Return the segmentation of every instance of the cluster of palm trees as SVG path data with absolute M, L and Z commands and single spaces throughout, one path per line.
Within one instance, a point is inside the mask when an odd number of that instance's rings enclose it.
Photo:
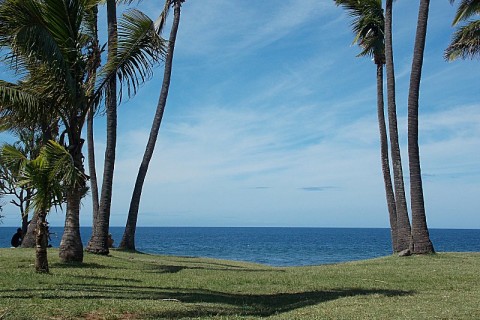
M 139 86 L 151 76 L 155 65 L 165 59 L 165 75 L 152 132 L 139 173 L 139 177 L 133 199 L 127 226 L 135 227 L 142 184 L 152 154 L 166 101 L 172 66 L 173 49 L 180 16 L 180 8 L 184 0 L 166 0 L 157 24 L 137 9 L 126 10 L 117 21 L 117 4 L 132 4 L 132 0 L 117 1 L 106 0 L 108 31 L 106 62 L 102 63 L 103 48 L 98 37 L 98 7 L 105 1 L 97 0 L 0 0 L 0 41 L 2 60 L 20 78 L 15 83 L 0 81 L 0 127 L 15 133 L 27 127 L 43 136 L 37 157 L 27 157 L 22 153 L 14 152 L 15 148 L 6 146 L 2 149 L 2 162 L 17 175 L 18 186 L 35 190 L 34 196 L 28 200 L 35 213 L 28 233 L 37 235 L 37 271 L 48 272 L 46 261 L 44 234 L 46 223 L 45 217 L 52 206 L 66 203 L 66 214 L 64 230 L 59 249 L 60 260 L 64 262 L 83 262 L 83 249 L 79 228 L 80 201 L 88 191 L 87 182 L 90 178 L 93 201 L 93 232 L 86 251 L 108 255 L 108 233 L 115 158 L 117 105 L 124 94 L 131 96 L 137 93 Z M 107 119 L 107 137 L 102 188 L 99 198 L 98 191 L 93 140 L 93 119 L 103 109 Z M 169 44 L 160 37 L 168 12 L 173 7 L 175 12 Z M 89 176 L 85 172 L 84 165 L 82 129 L 87 121 Z M 126 232 L 122 247 L 134 250 L 134 232 Z M 64 151 L 61 161 L 50 150 Z M 32 179 L 32 172 L 36 172 L 42 178 Z M 50 179 L 56 181 L 57 185 L 43 183 Z M 65 169 L 72 174 L 65 176 Z
M 408 97 L 408 145 L 409 167 L 411 210 L 411 225 L 409 218 L 404 185 L 403 173 L 398 136 L 394 66 L 393 59 L 392 32 L 392 12 L 393 0 L 385 0 L 385 11 L 382 5 L 382 0 L 335 0 L 336 4 L 347 10 L 353 19 L 352 28 L 355 35 L 354 43 L 358 43 L 362 50 L 359 56 L 372 56 L 377 68 L 377 109 L 380 137 L 381 160 L 391 231 L 392 246 L 394 252 L 422 254 L 434 252 L 434 248 L 429 236 L 425 212 L 418 140 L 418 119 L 420 84 L 426 38 L 430 0 L 420 0 Z M 452 60 L 459 57 L 465 58 L 474 57 L 480 53 L 480 21 L 469 21 L 456 32 L 449 47 L 445 51 L 445 59 Z M 454 25 L 480 13 L 480 0 L 463 0 L 460 4 L 453 22 Z M 390 157 L 388 149 L 388 138 L 384 112 L 383 69 L 386 65 L 387 81 L 387 96 L 390 149 Z M 391 172 L 393 168 L 393 185 Z
M 83 248 L 79 230 L 80 202 L 90 188 L 93 201 L 93 231 L 86 250 L 93 253 L 108 254 L 108 234 L 116 151 L 117 107 L 124 95 L 133 96 L 152 74 L 154 65 L 164 61 L 164 75 L 156 111 L 142 161 L 140 165 L 130 205 L 125 231 L 119 247 L 128 250 L 135 250 L 135 232 L 143 184 L 153 152 L 164 112 L 169 89 L 175 44 L 183 0 L 166 0 L 156 23 L 137 9 L 128 9 L 118 18 L 117 5 L 131 5 L 134 0 L 0 0 L 0 42 L 2 63 L 16 73 L 17 82 L 0 81 L 0 129 L 16 133 L 27 147 L 20 151 L 19 146 L 4 146 L 1 151 L 2 176 L 9 177 L 11 184 L 2 187 L 20 188 L 26 195 L 21 205 L 23 217 L 27 217 L 29 207 L 35 210 L 27 235 L 35 235 L 33 243 L 37 246 L 36 270 L 48 273 L 48 263 L 46 259 L 46 216 L 51 208 L 66 204 L 65 226 L 59 250 L 60 259 L 65 262 L 83 262 Z M 410 250 L 413 254 L 434 252 L 426 224 L 418 141 L 418 117 L 420 82 L 430 0 L 420 0 L 418 19 L 408 99 L 408 144 L 411 206 L 411 224 L 408 213 L 398 135 L 395 96 L 395 81 L 392 45 L 392 12 L 393 0 L 387 0 L 383 11 L 381 0 L 334 0 L 348 10 L 354 20 L 352 24 L 356 42 L 363 49 L 359 56 L 373 56 L 377 72 L 377 106 L 380 134 L 382 167 L 392 234 L 393 251 Z M 480 12 L 480 0 L 462 0 L 453 23 L 468 22 L 458 29 L 445 53 L 447 59 L 472 57 L 479 54 L 479 21 L 466 20 Z M 96 174 L 93 131 L 95 115 L 106 114 L 106 143 L 104 169 L 100 191 Z M 98 7 L 106 3 L 108 38 L 106 45 L 102 45 L 98 35 Z M 174 16 L 168 42 L 160 37 L 168 14 L 173 9 Z M 388 132 L 384 113 L 383 74 L 384 64 L 386 68 L 388 119 Z M 88 176 L 85 170 L 82 148 L 85 141 L 82 134 L 85 123 L 87 127 Z

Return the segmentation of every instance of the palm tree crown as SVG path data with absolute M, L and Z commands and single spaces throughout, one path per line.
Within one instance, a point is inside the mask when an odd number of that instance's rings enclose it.
M 462 0 L 458 8 L 452 24 L 457 25 L 461 22 L 467 22 L 458 29 L 453 36 L 450 44 L 445 51 L 444 57 L 448 60 L 454 60 L 458 58 L 466 59 L 469 58 L 473 58 L 480 55 L 480 20 L 470 20 L 471 17 L 480 15 L 480 0 Z M 452 4 L 454 0 L 449 0 Z

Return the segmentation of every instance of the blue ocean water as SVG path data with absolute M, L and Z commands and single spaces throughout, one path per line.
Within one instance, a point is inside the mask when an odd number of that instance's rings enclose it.
M 147 253 L 183 256 L 206 257 L 253 262 L 276 266 L 294 266 L 315 265 L 359 260 L 383 256 L 391 254 L 390 233 L 389 229 L 375 228 L 307 228 L 221 227 L 139 227 L 136 233 L 136 244 L 137 250 Z M 437 252 L 480 252 L 480 229 L 430 229 L 430 236 Z M 9 247 L 11 237 L 17 228 L 0 227 L 0 247 Z M 54 232 L 51 243 L 55 248 L 59 245 L 63 229 L 58 227 L 52 227 L 50 232 Z M 123 232 L 123 227 L 112 227 L 111 232 L 116 245 L 120 242 Z M 85 245 L 91 234 L 91 228 L 81 227 L 82 240 Z

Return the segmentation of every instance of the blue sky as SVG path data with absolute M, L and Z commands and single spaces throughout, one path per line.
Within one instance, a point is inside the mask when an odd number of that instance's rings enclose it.
M 171 88 L 157 146 L 144 187 L 138 222 L 139 226 L 290 226 L 313 227 L 389 227 L 380 163 L 376 103 L 375 67 L 370 58 L 355 58 L 360 49 L 352 44 L 349 16 L 332 1 L 225 0 L 187 0 L 183 7 L 175 54 Z M 441 57 L 454 29 L 450 26 L 455 10 L 447 1 L 432 1 L 420 98 L 420 146 L 427 218 L 430 228 L 480 228 L 480 93 L 478 89 L 480 66 L 479 60 L 447 63 Z M 163 69 L 159 66 L 152 81 L 145 84 L 137 96 L 123 103 L 119 109 L 119 130 L 111 225 L 124 226 L 134 182 L 147 139 L 159 94 Z M 408 173 L 406 139 L 406 106 L 417 11 L 408 1 L 397 1 L 394 10 L 394 50 L 397 81 L 397 107 L 405 176 L 408 190 Z M 105 142 L 103 117 L 98 117 L 96 131 L 98 171 L 100 175 Z M 81 220 L 83 226 L 91 225 L 91 204 L 88 198 L 83 201 Z M 159 14 L 158 2 L 144 1 L 139 7 L 153 17 Z M 4 225 L 17 225 L 19 221 L 7 206 Z M 63 213 L 53 211 L 49 218 L 52 225 L 63 225 Z

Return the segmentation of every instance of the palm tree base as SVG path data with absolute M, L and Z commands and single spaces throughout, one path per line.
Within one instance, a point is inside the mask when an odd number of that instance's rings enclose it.
M 109 253 L 109 249 L 102 248 L 95 246 L 89 244 L 86 248 L 85 251 L 89 253 L 101 255 L 108 255 Z
M 413 254 L 434 254 L 435 252 L 433 245 L 431 241 L 426 241 L 422 242 L 415 242 L 413 246 Z

